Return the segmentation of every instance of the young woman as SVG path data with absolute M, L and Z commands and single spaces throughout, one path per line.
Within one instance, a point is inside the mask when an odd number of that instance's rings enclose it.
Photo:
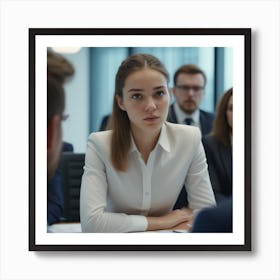
M 228 89 L 221 98 L 216 110 L 216 115 L 213 126 L 213 129 L 210 135 L 202 139 L 205 150 L 208 166 L 210 178 L 216 199 L 217 203 L 219 203 L 232 195 L 232 145 L 233 123 L 233 88 Z
M 123 61 L 118 70 L 115 82 L 115 95 L 111 122 L 112 130 L 94 133 L 89 136 L 81 188 L 80 205 L 82 232 L 129 232 L 188 227 L 186 223 L 191 223 L 193 210 L 215 205 L 215 200 L 208 174 L 206 160 L 198 128 L 175 124 L 166 123 L 169 104 L 169 94 L 168 89 L 169 75 L 162 63 L 154 56 L 146 54 L 135 54 Z M 172 211 L 175 202 L 184 183 L 187 187 L 190 208 Z

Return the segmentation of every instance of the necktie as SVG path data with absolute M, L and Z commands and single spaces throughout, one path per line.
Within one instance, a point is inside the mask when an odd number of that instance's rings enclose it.
M 193 123 L 194 123 L 192 118 L 186 118 L 184 121 L 186 125 L 193 125 Z

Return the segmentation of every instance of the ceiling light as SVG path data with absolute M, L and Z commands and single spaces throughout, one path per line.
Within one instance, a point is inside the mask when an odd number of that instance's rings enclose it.
M 80 51 L 81 47 L 52 47 L 52 48 L 55 52 L 62 53 L 76 53 Z

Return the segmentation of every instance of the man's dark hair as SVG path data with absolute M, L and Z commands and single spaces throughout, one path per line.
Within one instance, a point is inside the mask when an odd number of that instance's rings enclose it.
M 64 110 L 65 104 L 64 88 L 63 86 L 66 81 L 74 74 L 74 68 L 70 62 L 60 55 L 48 50 L 47 55 L 47 117 L 48 121 L 53 115 L 62 115 Z
M 177 79 L 180 73 L 181 74 L 187 74 L 191 75 L 200 74 L 203 76 L 204 80 L 204 86 L 206 85 L 207 79 L 205 74 L 204 71 L 197 66 L 193 64 L 186 64 L 177 69 L 175 73 L 173 78 L 174 86 L 178 85 L 177 84 Z

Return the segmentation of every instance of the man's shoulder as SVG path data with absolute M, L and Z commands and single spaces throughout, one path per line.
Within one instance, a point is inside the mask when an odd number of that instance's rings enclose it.
M 210 118 L 214 119 L 215 115 L 214 113 L 200 109 L 199 108 L 200 114 L 201 115 L 202 115 L 208 118 Z
M 178 121 L 177 122 L 177 118 L 174 108 L 174 103 L 170 105 L 169 108 L 167 119 L 167 121 L 173 123 L 177 123 Z

